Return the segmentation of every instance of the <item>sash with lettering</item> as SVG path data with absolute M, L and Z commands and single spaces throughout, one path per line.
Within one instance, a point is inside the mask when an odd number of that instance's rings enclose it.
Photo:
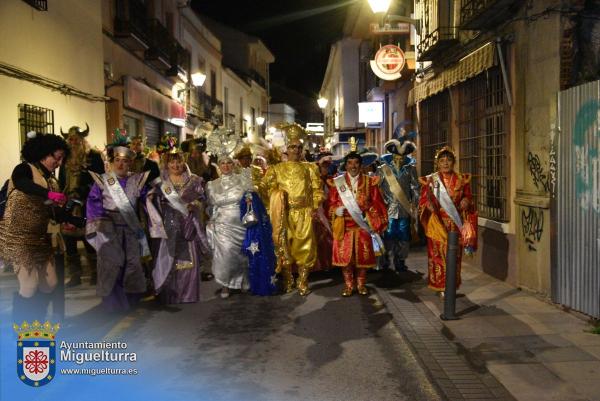
M 432 178 L 433 184 L 432 192 L 437 199 L 441 206 L 456 225 L 461 231 L 463 225 L 462 220 L 458 211 L 454 203 L 450 197 L 445 186 L 441 180 L 438 173 L 435 173 L 428 176 Z
M 347 186 L 345 178 L 346 174 L 342 174 L 334 178 L 334 182 L 338 191 L 341 200 L 344 206 L 358 226 L 368 232 L 371 236 L 373 245 L 373 249 L 376 254 L 384 253 L 384 247 L 382 239 L 378 234 L 374 232 L 362 215 L 362 212 L 351 190 Z M 368 180 L 368 177 L 364 178 Z
M 385 179 L 395 200 L 400 203 L 402 207 L 409 215 L 413 216 L 414 214 L 413 208 L 410 203 L 404 191 L 398 181 L 396 177 L 393 173 L 390 166 L 386 164 L 379 167 L 383 173 Z
M 102 175 L 104 186 L 115 203 L 121 215 L 126 222 L 130 229 L 134 231 L 141 248 L 142 257 L 150 256 L 150 252 L 146 236 L 142 227 L 139 221 L 135 210 L 120 184 L 114 172 L 110 172 L 110 173 Z
M 163 177 L 161 185 L 160 184 L 161 191 L 172 207 L 181 213 L 185 218 L 189 213 L 187 207 L 181 198 L 179 194 L 175 189 L 168 176 Z

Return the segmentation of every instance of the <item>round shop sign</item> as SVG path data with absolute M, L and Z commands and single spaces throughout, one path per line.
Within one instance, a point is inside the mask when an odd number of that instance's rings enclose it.
M 387 45 L 380 48 L 376 54 L 374 60 L 370 60 L 371 67 L 375 75 L 384 80 L 394 80 L 400 78 L 400 72 L 403 68 L 405 64 L 405 56 L 403 51 L 397 45 Z

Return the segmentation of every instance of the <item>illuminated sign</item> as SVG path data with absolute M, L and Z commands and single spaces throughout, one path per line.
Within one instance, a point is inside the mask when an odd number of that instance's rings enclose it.
M 397 45 L 387 45 L 380 48 L 376 54 L 374 60 L 371 60 L 370 63 L 373 73 L 381 79 L 390 81 L 398 79 L 401 75 L 400 72 L 404 67 L 406 59 L 403 51 Z
M 383 122 L 383 102 L 362 102 L 358 103 L 359 111 L 359 122 L 367 124 L 372 123 L 379 123 Z

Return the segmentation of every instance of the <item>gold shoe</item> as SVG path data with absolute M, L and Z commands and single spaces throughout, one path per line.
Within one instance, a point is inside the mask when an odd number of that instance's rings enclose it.
M 305 288 L 299 288 L 298 291 L 299 295 L 304 296 L 306 296 L 311 293 L 311 290 L 307 287 L 303 287 Z
M 440 298 L 443 300 L 445 297 L 445 293 L 444 291 L 440 291 L 439 294 Z
M 289 283 L 285 286 L 284 291 L 286 293 L 290 293 L 294 291 L 295 287 L 293 282 L 292 282 L 290 283 Z
M 357 292 L 361 295 L 368 295 L 369 293 L 369 291 L 367 287 L 363 286 L 358 286 L 357 288 Z
M 353 288 L 351 287 L 345 287 L 341 294 L 343 298 L 344 297 L 348 297 L 352 295 L 353 293 Z

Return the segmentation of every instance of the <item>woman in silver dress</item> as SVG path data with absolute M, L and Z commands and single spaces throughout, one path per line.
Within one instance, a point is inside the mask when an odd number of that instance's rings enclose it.
M 230 293 L 230 289 L 240 289 L 245 290 L 249 289 L 248 264 L 248 257 L 242 252 L 242 246 L 246 233 L 246 229 L 242 224 L 240 217 L 240 202 L 245 193 L 253 190 L 253 184 L 250 172 L 245 170 L 240 173 L 234 173 L 234 163 L 232 158 L 224 155 L 218 159 L 218 166 L 221 173 L 221 177 L 208 183 L 206 187 L 210 220 L 207 226 L 207 235 L 212 254 L 212 268 L 215 279 L 222 286 L 221 297 L 226 299 Z

